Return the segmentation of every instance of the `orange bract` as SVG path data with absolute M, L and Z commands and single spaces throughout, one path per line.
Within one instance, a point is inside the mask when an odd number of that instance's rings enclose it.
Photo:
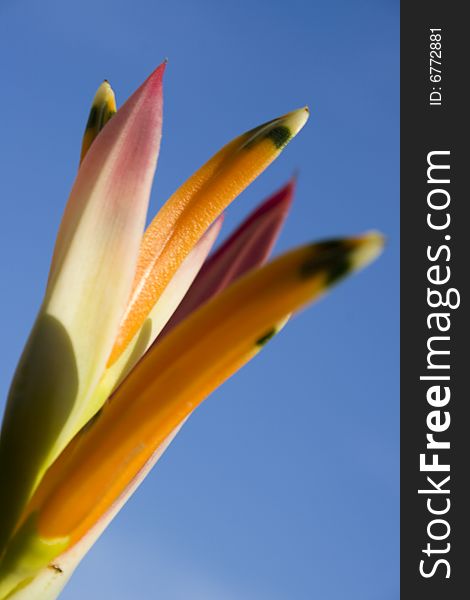
M 239 194 L 272 162 L 288 142 L 304 125 L 308 117 L 308 109 L 302 108 L 267 123 L 238 137 L 223 148 L 175 192 L 159 212 L 145 233 L 139 256 L 133 291 L 108 363 L 112 365 L 143 324 L 149 312 L 186 256 L 210 224 L 226 207 Z

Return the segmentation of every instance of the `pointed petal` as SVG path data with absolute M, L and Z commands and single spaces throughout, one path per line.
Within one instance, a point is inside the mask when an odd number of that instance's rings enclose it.
M 159 340 L 196 309 L 248 271 L 263 264 L 269 256 L 286 218 L 291 204 L 296 181 L 293 179 L 260 205 L 205 263 L 185 297 L 161 334 Z
M 137 267 L 137 274 L 132 295 L 115 345 L 109 361 L 109 366 L 116 360 L 143 323 L 150 310 L 182 261 L 209 225 L 280 153 L 285 146 L 302 128 L 308 117 L 308 110 L 303 108 L 266 123 L 238 137 L 223 148 L 173 194 L 157 215 L 145 233 Z
M 81 150 L 80 163 L 82 162 L 91 145 L 99 133 L 105 125 L 117 111 L 114 92 L 106 79 L 98 89 L 93 100 L 92 105 L 83 137 Z
M 9 493 L 0 495 L 0 552 L 21 510 L 44 471 L 76 431 L 76 424 L 86 405 L 90 392 L 96 385 L 104 370 L 131 289 L 161 137 L 162 89 L 163 66 L 158 68 L 117 113 L 94 141 L 81 166 L 72 190 L 59 231 L 44 302 L 17 370 L 10 393 L 0 440 L 0 479 Z
M 29 514 L 13 540 L 13 556 L 6 562 L 15 565 L 15 555 L 20 557 L 23 574 L 25 558 L 37 547 L 53 540 L 60 540 L 71 547 L 79 540 L 106 514 L 158 448 L 203 399 L 254 355 L 276 332 L 275 324 L 314 299 L 320 297 L 337 281 L 375 258 L 382 249 L 382 238 L 375 232 L 356 238 L 335 240 L 302 247 L 284 255 L 259 270 L 249 273 L 194 313 L 159 344 L 153 346 L 151 350 L 129 375 L 97 418 L 78 434 L 47 473 L 28 508 Z

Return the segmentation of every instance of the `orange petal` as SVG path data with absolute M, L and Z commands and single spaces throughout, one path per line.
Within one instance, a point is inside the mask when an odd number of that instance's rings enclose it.
M 181 263 L 210 224 L 280 153 L 285 146 L 302 128 L 308 117 L 308 110 L 303 108 L 266 123 L 238 137 L 223 148 L 175 192 L 159 212 L 145 233 L 139 258 L 133 292 L 108 364 L 109 367 L 119 356 L 142 325 L 151 309 Z

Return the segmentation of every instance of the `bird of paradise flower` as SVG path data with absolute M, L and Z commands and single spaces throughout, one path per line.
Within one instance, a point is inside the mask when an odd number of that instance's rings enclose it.
M 104 81 L 95 96 L 83 140 L 80 166 L 59 230 L 43 303 L 15 374 L 8 399 L 0 441 L 0 599 L 55 599 L 78 563 L 164 451 L 190 414 L 212 391 L 258 353 L 296 311 L 321 296 L 340 279 L 374 259 L 382 249 L 382 238 L 377 232 L 301 246 L 264 265 L 287 214 L 294 189 L 293 180 L 257 208 L 215 253 L 207 257 L 220 231 L 224 210 L 281 152 L 308 120 L 307 108 L 296 110 L 244 133 L 222 148 L 171 196 L 144 232 L 147 207 L 160 145 L 162 118 L 162 63 L 118 111 L 110 84 Z

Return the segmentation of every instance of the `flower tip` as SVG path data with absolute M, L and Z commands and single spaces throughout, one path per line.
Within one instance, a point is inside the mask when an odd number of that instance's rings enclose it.
M 291 195 L 291 199 L 292 199 L 294 194 L 296 191 L 298 183 L 300 173 L 299 169 L 295 169 L 287 183 L 285 187 L 285 188 L 289 193 Z
M 99 110 L 106 110 L 110 113 L 115 113 L 117 109 L 116 106 L 116 101 L 114 92 L 108 80 L 106 78 L 98 88 L 93 101 L 92 106 Z
M 290 179 L 289 180 L 289 184 L 293 187 L 295 187 L 297 185 L 300 173 L 299 169 L 297 167 L 293 172 Z
M 308 108 L 304 107 L 293 111 L 267 122 L 247 132 L 242 138 L 243 142 L 242 147 L 249 148 L 267 139 L 271 141 L 276 151 L 280 152 L 297 134 L 302 128 L 306 122 L 309 116 Z
M 300 272 L 302 276 L 307 277 L 317 276 L 320 272 L 325 275 L 325 289 L 336 283 L 352 273 L 365 267 L 380 255 L 384 244 L 384 237 L 379 232 L 371 231 L 359 236 L 326 240 L 322 242 L 311 245 L 312 255 L 302 264 Z
M 207 231 L 217 231 L 217 236 L 220 231 L 224 222 L 225 218 L 225 213 L 221 213 L 213 222 L 209 227 Z
M 150 79 L 157 78 L 155 79 L 160 79 L 162 78 L 166 68 L 168 61 L 166 57 L 156 68 L 151 74 L 149 78 Z
M 154 94 L 161 95 L 162 89 L 163 77 L 167 63 L 166 59 L 159 65 L 158 65 L 141 86 L 140 90 L 145 90 L 144 94 L 145 93 L 150 94 L 152 97 Z
M 280 228 L 287 216 L 293 201 L 296 182 L 294 178 L 291 178 L 277 191 L 260 205 L 258 207 L 245 222 L 241 229 L 242 232 L 245 226 L 252 223 L 260 218 L 269 214 L 269 219 L 274 218 Z
M 385 241 L 385 236 L 379 232 L 372 230 L 355 239 L 353 250 L 351 256 L 351 262 L 354 269 L 359 269 L 364 267 L 377 258 L 381 253 L 384 247 Z
M 286 114 L 282 119 L 282 124 L 289 129 L 292 137 L 294 137 L 303 127 L 307 121 L 310 115 L 309 108 L 306 106 Z
M 106 124 L 117 111 L 116 101 L 114 92 L 108 80 L 105 79 L 98 88 L 93 99 L 82 143 L 80 162 L 81 163 L 85 157 L 95 139 Z
M 284 188 L 289 195 L 291 200 L 296 190 L 298 182 L 299 172 L 298 170 L 295 170 L 287 182 Z
M 272 208 L 275 206 L 279 206 L 286 215 L 290 208 L 292 203 L 296 187 L 297 182 L 296 177 L 292 176 L 285 184 L 275 195 L 271 197 L 271 202 L 266 204 Z

